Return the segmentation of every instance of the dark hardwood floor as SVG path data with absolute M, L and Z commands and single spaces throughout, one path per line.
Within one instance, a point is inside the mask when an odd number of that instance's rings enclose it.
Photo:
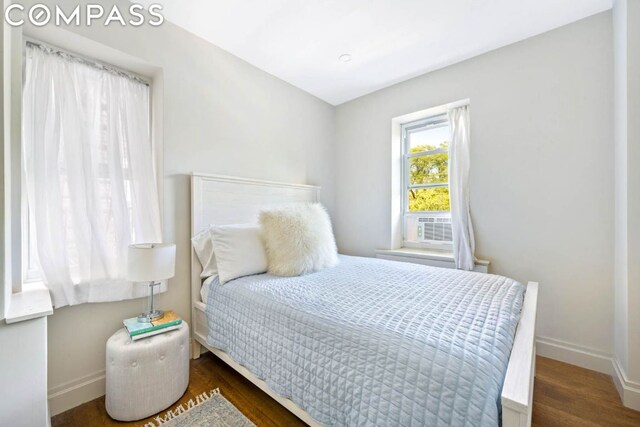
M 610 377 L 605 375 L 542 357 L 537 357 L 537 372 L 535 384 L 533 426 L 640 426 L 640 413 L 623 407 Z M 178 405 L 205 391 L 209 391 L 218 387 L 225 397 L 258 426 L 300 426 L 304 425 L 301 421 L 219 359 L 208 352 L 197 360 L 191 362 L 190 382 L 187 392 L 174 406 Z M 154 417 L 132 423 L 122 423 L 109 419 L 104 406 L 104 397 L 100 397 L 52 418 L 52 427 L 73 426 L 141 426 Z

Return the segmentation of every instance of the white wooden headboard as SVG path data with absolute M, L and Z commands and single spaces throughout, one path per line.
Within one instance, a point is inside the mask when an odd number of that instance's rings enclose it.
M 256 223 L 259 212 L 263 209 L 288 203 L 303 202 L 319 202 L 320 187 L 316 186 L 292 184 L 225 176 L 196 173 L 192 173 L 191 180 L 191 237 L 212 224 L 221 225 L 247 223 Z M 195 312 L 193 308 L 200 300 L 201 281 L 200 276 L 202 268 L 192 247 L 191 254 L 191 276 L 192 320 L 195 324 Z
M 320 187 L 315 186 L 292 184 L 234 177 L 193 173 L 191 179 L 191 231 L 193 236 L 211 224 L 221 225 L 256 222 L 258 214 L 262 209 L 293 202 L 318 202 Z

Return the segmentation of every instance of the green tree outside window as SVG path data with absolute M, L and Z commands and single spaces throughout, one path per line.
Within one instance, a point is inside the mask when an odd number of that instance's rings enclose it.
M 448 172 L 448 142 L 444 141 L 438 147 L 431 145 L 423 145 L 414 147 L 409 150 L 413 153 L 428 151 L 439 149 L 443 152 L 423 156 L 409 157 L 409 185 L 423 184 L 448 183 L 449 179 Z M 408 194 L 409 212 L 424 211 L 450 211 L 450 206 L 449 189 L 447 185 L 442 187 L 425 188 L 415 189 L 409 189 Z

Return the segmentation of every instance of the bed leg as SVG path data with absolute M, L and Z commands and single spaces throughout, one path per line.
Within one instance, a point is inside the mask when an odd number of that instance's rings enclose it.
M 192 342 L 192 359 L 197 359 L 200 357 L 201 353 L 201 345 L 197 340 L 193 339 Z

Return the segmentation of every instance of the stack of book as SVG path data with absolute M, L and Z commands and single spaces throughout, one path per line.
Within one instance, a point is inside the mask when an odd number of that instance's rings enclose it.
M 181 326 L 182 320 L 174 311 L 166 311 L 161 318 L 148 322 L 139 322 L 136 317 L 123 320 L 123 323 L 133 341 L 177 329 Z

